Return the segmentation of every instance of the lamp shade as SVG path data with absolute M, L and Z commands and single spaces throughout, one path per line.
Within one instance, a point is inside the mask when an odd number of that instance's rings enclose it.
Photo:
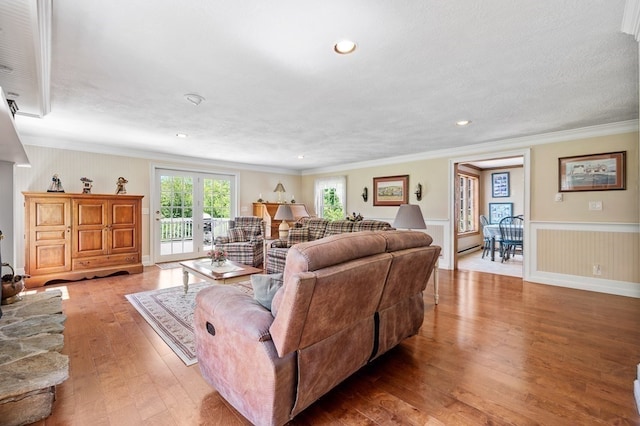
M 281 193 L 286 192 L 286 191 L 282 183 L 279 182 L 275 188 L 273 192 L 277 192 Z
M 293 220 L 295 219 L 291 209 L 290 205 L 286 204 L 283 204 L 278 206 L 278 208 L 274 217 L 275 220 L 281 220 L 285 221 L 289 220 Z
M 393 226 L 396 228 L 407 229 L 426 229 L 426 225 L 419 205 L 401 204 L 399 209 L 396 215 Z

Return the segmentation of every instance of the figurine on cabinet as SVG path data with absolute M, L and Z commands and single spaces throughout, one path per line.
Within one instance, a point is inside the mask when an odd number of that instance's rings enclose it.
M 128 183 L 128 180 L 123 177 L 119 177 L 117 183 L 117 187 L 116 194 L 126 194 L 127 192 L 125 186 L 126 183 Z
M 91 193 L 92 183 L 93 182 L 91 179 L 84 177 L 83 177 L 80 179 L 83 183 L 83 190 L 82 192 L 86 194 L 90 194 Z
M 61 181 L 58 175 L 59 174 L 54 174 L 52 178 L 52 182 L 47 191 L 48 192 L 65 192 L 62 186 Z

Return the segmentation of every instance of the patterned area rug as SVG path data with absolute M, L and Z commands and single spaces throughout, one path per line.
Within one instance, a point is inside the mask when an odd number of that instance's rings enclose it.
M 189 285 L 189 291 L 185 296 L 183 285 L 179 286 L 130 294 L 125 296 L 128 300 L 165 342 L 180 358 L 187 365 L 192 365 L 196 363 L 195 344 L 193 322 L 196 294 L 202 289 L 213 284 L 202 282 Z M 247 294 L 253 294 L 250 280 L 231 284 Z

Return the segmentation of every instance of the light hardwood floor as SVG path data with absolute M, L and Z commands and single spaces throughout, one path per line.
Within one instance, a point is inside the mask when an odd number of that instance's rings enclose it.
M 633 396 L 633 383 L 640 358 L 640 300 L 528 283 L 518 278 L 475 272 L 440 271 L 440 305 L 433 306 L 431 282 L 425 294 L 425 321 L 418 335 L 410 338 L 351 377 L 292 421 L 291 425 L 503 425 L 536 425 L 640 424 Z M 67 284 L 68 299 L 62 303 L 67 316 L 64 352 L 70 356 L 70 378 L 59 386 L 52 416 L 37 425 L 240 425 L 248 423 L 201 378 L 197 364 L 187 368 L 125 299 L 124 294 L 181 284 L 181 269 L 162 270 L 154 266 L 137 275 L 112 277 Z

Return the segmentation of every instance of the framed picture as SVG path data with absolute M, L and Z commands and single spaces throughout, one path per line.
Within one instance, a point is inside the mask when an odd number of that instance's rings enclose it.
M 492 197 L 496 198 L 505 197 L 509 197 L 510 193 L 509 172 L 502 172 L 498 173 L 492 173 Z
M 408 175 L 403 175 L 401 176 L 379 177 L 373 177 L 374 198 L 373 203 L 374 206 L 398 206 L 402 204 L 408 204 L 409 199 L 407 190 L 409 177 Z
M 626 151 L 617 152 L 587 155 L 559 158 L 559 192 L 588 191 L 613 190 L 622 190 L 626 189 Z
M 513 203 L 489 203 L 489 216 L 490 224 L 498 224 L 502 218 L 506 217 L 513 216 Z

